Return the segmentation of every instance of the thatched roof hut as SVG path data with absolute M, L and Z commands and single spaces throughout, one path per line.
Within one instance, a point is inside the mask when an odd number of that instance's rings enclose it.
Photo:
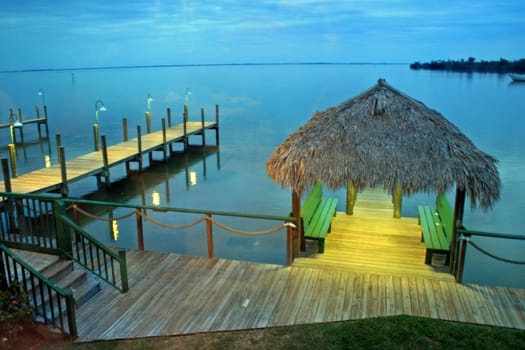
M 420 102 L 407 96 L 386 83 L 382 78 L 376 85 L 357 96 L 325 111 L 317 112 L 308 122 L 293 133 L 279 146 L 267 161 L 267 173 L 277 183 L 284 187 L 289 187 L 300 196 L 319 179 L 332 190 L 351 185 L 357 190 L 367 187 L 382 187 L 392 193 L 397 188 L 407 195 L 417 192 L 445 192 L 455 187 L 468 195 L 472 206 L 489 207 L 499 198 L 501 185 L 495 158 L 479 150 L 462 132 L 439 113 Z

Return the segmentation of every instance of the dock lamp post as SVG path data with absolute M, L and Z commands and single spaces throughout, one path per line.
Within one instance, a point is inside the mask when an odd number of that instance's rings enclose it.
M 147 133 L 150 133 L 151 131 L 151 102 L 154 100 L 148 92 L 147 103 L 147 107 L 148 111 L 146 113 L 146 125 Z
M 96 121 L 94 125 L 93 124 L 94 141 L 94 145 L 95 151 L 99 151 L 99 130 L 98 119 L 99 111 L 103 112 L 107 110 L 102 100 L 97 100 L 95 103 L 95 111 Z
M 42 100 L 42 108 L 44 108 L 45 104 L 45 94 L 43 89 L 39 89 L 37 94 L 40 96 L 41 96 Z

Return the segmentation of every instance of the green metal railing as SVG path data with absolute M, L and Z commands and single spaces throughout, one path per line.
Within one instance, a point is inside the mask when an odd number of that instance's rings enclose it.
M 49 323 L 73 337 L 77 337 L 77 332 L 75 312 L 75 303 L 72 292 L 63 290 L 25 262 L 5 245 L 0 242 L 0 274 L 3 275 L 1 279 L 2 288 L 6 288 L 11 284 L 16 283 L 21 287 L 27 298 L 28 305 L 31 305 L 35 314 L 43 318 Z
M 525 265 L 525 261 L 514 260 L 499 256 L 481 247 L 470 238 L 475 237 L 484 237 L 502 239 L 508 239 L 512 240 L 525 241 L 525 235 L 519 235 L 496 233 L 485 232 L 469 230 L 461 228 L 457 229 L 458 238 L 456 242 L 456 249 L 455 251 L 457 255 L 455 261 L 455 265 L 452 270 L 458 282 L 462 283 L 466 252 L 469 245 L 481 253 L 493 259 L 503 262 L 513 264 Z
M 128 289 L 127 271 L 125 253 L 122 249 L 117 253 L 105 246 L 69 218 L 66 209 L 65 204 L 60 195 L 32 195 L 0 192 L 0 240 L 9 247 L 57 255 L 73 260 L 114 287 L 125 293 Z

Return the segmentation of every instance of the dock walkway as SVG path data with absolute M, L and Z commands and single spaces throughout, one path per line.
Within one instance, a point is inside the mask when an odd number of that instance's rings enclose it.
M 89 153 L 67 161 L 65 165 L 67 181 L 65 185 L 62 176 L 62 169 L 60 164 L 54 164 L 47 168 L 44 168 L 10 179 L 11 192 L 24 193 L 37 193 L 53 191 L 63 191 L 63 187 L 72 182 L 78 181 L 84 178 L 95 175 L 100 176 L 110 176 L 104 172 L 117 165 L 139 159 L 145 154 L 149 154 L 175 142 L 183 142 L 185 138 L 194 135 L 202 135 L 206 129 L 214 129 L 218 132 L 218 122 L 186 122 L 186 131 L 183 123 L 166 129 L 166 137 L 164 141 L 163 130 L 158 131 L 140 136 L 140 148 L 138 144 L 139 137 L 107 147 L 107 165 L 105 164 L 102 150 Z M 0 184 L 0 190 L 6 188 L 3 180 Z

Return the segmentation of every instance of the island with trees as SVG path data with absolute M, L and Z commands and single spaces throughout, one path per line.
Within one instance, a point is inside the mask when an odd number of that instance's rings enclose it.
M 501 58 L 497 61 L 484 61 L 486 60 L 476 61 L 475 57 L 470 57 L 466 61 L 465 59 L 457 60 L 440 60 L 423 63 L 417 62 L 410 64 L 410 68 L 416 70 L 424 69 L 425 70 L 431 70 L 448 71 L 473 73 L 471 72 L 492 73 L 497 73 L 501 74 L 508 73 L 525 73 L 525 58 L 513 61 L 511 61 Z

